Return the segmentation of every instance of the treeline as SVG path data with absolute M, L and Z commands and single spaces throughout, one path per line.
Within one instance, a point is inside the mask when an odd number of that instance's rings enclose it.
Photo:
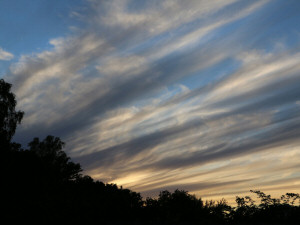
M 41 224 L 134 224 L 158 224 L 253 224 L 299 224 L 300 218 L 300 194 L 288 193 L 277 199 L 258 191 L 251 191 L 259 197 L 258 203 L 248 196 L 236 198 L 237 207 L 229 206 L 224 198 L 218 201 L 205 201 L 183 190 L 177 190 L 173 192 L 165 191 L 160 192 L 159 197 L 143 199 L 139 193 L 119 187 L 115 184 L 105 184 L 90 177 L 82 174 L 82 169 L 80 164 L 72 162 L 63 150 L 65 144 L 58 137 L 48 136 L 42 141 L 35 137 L 24 150 L 21 145 L 12 141 L 17 125 L 22 119 L 24 112 L 15 110 L 16 102 L 14 94 L 10 91 L 11 85 L 0 79 L 0 112 L 1 180 L 1 216 L 2 224 L 36 223 Z

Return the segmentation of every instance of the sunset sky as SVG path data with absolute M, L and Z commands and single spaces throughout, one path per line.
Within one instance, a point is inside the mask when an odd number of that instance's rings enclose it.
M 25 116 L 13 140 L 26 146 L 34 137 L 44 138 L 48 134 L 60 137 L 66 144 L 65 150 L 72 160 L 81 164 L 85 173 L 102 182 L 114 183 L 141 193 L 144 197 L 155 196 L 162 190 L 184 189 L 200 197 L 211 199 L 227 198 L 230 202 L 238 195 L 247 195 L 250 189 L 257 189 L 276 196 L 290 192 L 300 192 L 300 8 L 300 0 L 151 0 L 147 1 L 117 0 L 104 1 L 93 0 L 0 0 L 0 77 L 13 84 L 13 91 L 16 95 L 19 109 L 25 111 Z

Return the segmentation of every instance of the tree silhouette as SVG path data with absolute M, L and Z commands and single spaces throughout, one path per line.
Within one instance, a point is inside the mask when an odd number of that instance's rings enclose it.
M 279 199 L 273 198 L 261 191 L 257 190 L 251 190 L 250 192 L 254 193 L 260 201 L 260 205 L 254 205 L 255 201 L 248 196 L 244 197 L 236 197 L 237 207 L 232 213 L 232 217 L 235 223 L 244 224 L 250 223 L 255 224 L 298 224 L 300 220 L 300 199 L 299 201 L 299 205 L 297 206 L 294 205 L 298 198 L 299 198 L 299 194 L 287 193 L 283 195 Z
M 0 79 L 0 145 L 2 149 L 7 149 L 14 134 L 18 123 L 21 123 L 22 117 L 23 119 L 24 112 L 20 111 L 16 111 L 15 108 L 17 103 L 15 97 L 15 96 L 10 90 L 12 85 L 8 83 L 7 83 L 2 79 Z
M 72 162 L 63 150 L 65 143 L 60 140 L 60 138 L 48 135 L 42 142 L 38 138 L 34 138 L 33 141 L 28 144 L 29 150 L 33 152 L 41 159 L 48 176 L 58 181 L 68 181 L 75 180 L 81 176 L 80 173 L 82 170 L 80 164 Z

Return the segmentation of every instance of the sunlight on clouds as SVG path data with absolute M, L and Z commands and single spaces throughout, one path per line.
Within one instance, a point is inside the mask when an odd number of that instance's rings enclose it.
M 281 57 L 276 56 L 276 58 L 272 57 L 267 54 L 266 57 L 263 55 L 255 54 L 249 55 L 247 53 L 244 61 L 243 59 L 244 65 L 236 74 L 233 74 L 231 78 L 227 79 L 220 87 L 211 93 L 207 100 L 210 102 L 227 98 L 224 94 L 230 92 L 231 96 L 237 96 L 260 88 L 267 85 L 269 83 L 271 83 L 278 79 L 286 79 L 290 77 L 297 77 L 296 71 L 300 69 L 299 65 L 300 55 L 296 54 L 291 57 L 290 55 L 285 55 Z M 246 55 L 243 52 L 241 58 Z
M 174 38 L 165 45 L 163 46 L 159 46 L 159 50 L 157 49 L 153 50 L 154 53 L 150 56 L 151 60 L 163 57 L 180 49 L 185 50 L 188 48 L 196 47 L 194 45 L 205 44 L 205 41 L 201 41 L 205 36 L 212 33 L 217 29 L 225 25 L 247 16 L 252 12 L 263 5 L 269 1 L 261 1 L 256 3 L 255 3 L 249 7 L 244 9 L 234 16 L 230 15 L 226 18 L 221 18 L 216 23 L 213 19 L 210 23 L 190 32 L 185 35 Z M 218 61 L 217 59 L 212 63 L 216 63 Z M 220 56 L 219 60 L 223 58 L 221 57 Z
M 54 38 L 49 41 L 53 48 L 30 55 L 24 55 L 12 66 L 7 78 L 12 84 L 18 100 L 18 106 L 27 113 L 16 137 L 27 143 L 30 134 L 40 136 L 49 134 L 58 135 L 67 143 L 67 151 L 73 159 L 81 163 L 86 173 L 105 182 L 113 182 L 154 197 L 162 189 L 185 189 L 205 198 L 227 197 L 232 202 L 234 194 L 248 194 L 249 189 L 259 189 L 276 194 L 283 190 L 294 191 L 299 185 L 299 144 L 299 88 L 300 54 L 294 51 L 299 47 L 299 39 L 292 46 L 274 38 L 270 30 L 275 24 L 264 21 L 264 14 L 273 1 L 253 1 L 249 2 L 231 1 L 169 1 L 144 2 L 135 10 L 133 1 L 90 1 L 83 14 L 72 12 L 73 16 L 80 19 L 84 26 L 75 28 L 70 36 Z M 271 39 L 274 44 L 265 49 L 260 44 Z M 243 25 L 249 25 L 250 29 L 245 29 Z
M 100 21 L 109 26 L 115 26 L 120 27 L 124 29 L 134 26 L 141 26 L 146 30 L 153 35 L 158 35 L 159 33 L 168 31 L 170 29 L 174 29 L 179 26 L 183 24 L 188 23 L 196 19 L 212 14 L 229 5 L 237 1 L 236 0 L 224 1 L 212 1 L 208 2 L 204 1 L 191 1 L 187 2 L 183 5 L 181 1 L 163 1 L 162 4 L 145 4 L 149 7 L 143 10 L 139 13 L 134 12 L 127 10 L 127 6 L 126 1 L 115 0 L 110 2 L 106 4 L 107 10 L 105 17 L 101 17 Z
M 143 171 L 142 173 L 133 173 L 128 176 L 111 181 L 113 183 L 119 184 L 123 184 L 124 186 L 124 187 L 129 185 L 133 183 L 139 182 L 141 180 L 150 176 L 152 175 L 149 172 L 148 174 Z
M 128 56 L 126 57 L 118 57 L 120 58 L 114 57 L 108 58 L 105 62 L 100 65 L 96 66 L 96 67 L 101 74 L 108 76 L 124 76 L 126 73 L 126 76 L 135 74 L 137 75 L 143 71 L 144 71 L 146 66 L 147 66 L 147 62 L 144 57 L 134 56 Z

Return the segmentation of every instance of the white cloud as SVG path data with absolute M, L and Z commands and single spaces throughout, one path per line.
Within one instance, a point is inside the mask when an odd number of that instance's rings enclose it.
M 14 55 L 11 53 L 6 51 L 1 48 L 0 49 L 0 60 L 3 60 L 8 61 L 14 58 Z

